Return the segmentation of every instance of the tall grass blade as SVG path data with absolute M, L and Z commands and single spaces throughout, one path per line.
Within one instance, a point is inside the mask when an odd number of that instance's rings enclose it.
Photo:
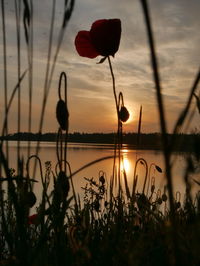
M 171 219 L 173 224 L 175 223 L 174 218 L 174 211 L 173 192 L 172 179 L 171 172 L 170 157 L 170 153 L 167 136 L 167 132 L 165 115 L 164 110 L 163 99 L 161 91 L 160 78 L 158 67 L 156 52 L 155 48 L 153 35 L 150 16 L 149 13 L 149 9 L 146 0 L 141 0 L 142 7 L 143 9 L 144 17 L 146 24 L 148 38 L 149 42 L 149 46 L 151 54 L 151 62 L 153 71 L 153 75 L 155 84 L 157 100 L 159 116 L 160 118 L 160 124 L 162 136 L 162 140 L 163 148 L 165 163 L 165 167 L 167 182 L 169 194 L 171 214 Z
M 3 42 L 3 57 L 4 75 L 4 106 L 5 118 L 5 123 L 3 127 L 5 128 L 5 133 L 7 136 L 8 132 L 8 122 L 7 115 L 8 103 L 8 99 L 7 82 L 8 82 L 7 77 L 7 47 L 6 32 L 6 28 L 5 13 L 5 9 L 4 0 L 1 0 L 1 4 L 2 18 L 2 24 Z M 6 154 L 8 160 L 9 158 L 8 143 L 6 140 Z M 1 170 L 1 165 L 0 168 Z
M 192 100 L 194 96 L 200 80 L 200 69 L 199 69 L 194 81 L 194 82 L 190 91 L 190 94 L 188 98 L 187 103 L 184 109 L 181 113 L 178 119 L 174 128 L 174 129 L 173 133 L 176 134 L 178 133 L 181 128 L 181 127 L 183 124 L 190 108 Z
M 52 65 L 50 66 L 51 53 L 52 47 L 52 42 L 54 29 L 55 11 L 56 1 L 54 0 L 53 2 L 52 13 L 50 30 L 49 39 L 48 55 L 47 62 L 46 73 L 44 87 L 44 94 L 41 113 L 39 125 L 39 134 L 43 133 L 42 132 L 44 117 L 48 95 L 49 93 L 52 80 L 55 67 L 57 59 L 60 49 L 63 38 L 67 24 L 69 20 L 71 17 L 74 7 L 75 2 L 74 0 L 70 0 L 70 4 L 68 6 L 68 1 L 65 1 L 64 9 L 63 22 L 62 26 L 59 33 L 57 44 L 56 51 L 54 55 Z M 40 140 L 39 139 L 37 144 L 36 151 L 36 155 L 38 155 L 39 149 Z M 36 170 L 36 162 L 35 164 L 33 173 L 35 176 Z
M 141 135 L 141 131 L 142 117 L 142 106 L 140 106 L 139 120 L 138 125 L 137 137 L 136 144 L 136 150 L 140 149 Z
M 18 2 L 15 0 L 15 6 L 16 24 L 17 42 L 17 71 L 19 87 L 18 90 L 18 101 L 17 106 L 18 104 L 17 119 L 17 132 L 20 133 L 21 125 L 21 87 L 19 81 L 20 81 L 21 71 L 21 46 L 20 33 L 20 29 L 21 11 L 21 1 L 18 1 Z M 17 158 L 20 159 L 20 139 L 18 134 L 17 147 Z M 19 172 L 19 165 L 16 167 L 18 167 L 17 171 Z
M 90 162 L 86 164 L 71 174 L 69 177 L 70 178 L 74 176 L 81 171 L 92 165 L 102 161 L 105 160 L 111 159 L 115 157 L 113 156 L 105 156 L 107 157 L 103 157 Z
M 5 136 L 6 132 L 6 128 L 8 116 L 9 111 L 11 107 L 11 105 L 14 99 L 14 97 L 16 93 L 19 88 L 19 87 L 25 76 L 28 70 L 25 70 L 21 76 L 20 79 L 14 88 L 12 92 L 11 96 L 7 105 L 6 113 L 5 115 L 2 131 L 2 136 Z M 3 139 L 2 138 L 1 143 L 3 143 Z

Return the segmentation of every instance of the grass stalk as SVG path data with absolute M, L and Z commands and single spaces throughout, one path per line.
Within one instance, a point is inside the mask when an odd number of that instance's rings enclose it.
M 1 0 L 1 4 L 2 18 L 2 24 L 3 42 L 3 56 L 4 74 L 4 100 L 5 122 L 4 126 L 5 128 L 5 133 L 7 136 L 8 132 L 8 121 L 7 117 L 8 113 L 7 114 L 8 97 L 7 82 L 8 84 L 7 75 L 7 48 L 6 31 L 5 13 L 5 9 L 4 0 Z M 9 161 L 8 141 L 6 141 L 6 142 L 6 156 Z
M 30 20 L 29 29 L 28 36 L 29 34 L 28 51 L 28 61 L 29 71 L 28 75 L 29 93 L 29 105 L 28 118 L 29 116 L 28 125 L 28 132 L 32 132 L 32 104 L 33 86 L 33 7 L 32 0 L 30 0 L 30 6 L 29 4 L 30 14 Z M 30 140 L 28 140 L 28 153 L 27 155 L 29 158 L 30 154 Z
M 174 129 L 173 133 L 176 134 L 178 133 L 181 127 L 185 120 L 190 108 L 192 101 L 193 98 L 196 91 L 198 87 L 198 85 L 200 81 L 200 68 L 197 73 L 192 86 L 190 92 L 187 102 L 187 103 L 184 109 L 181 113 L 178 119 L 174 128 Z
M 105 160 L 112 159 L 115 157 L 113 156 L 105 156 L 90 162 L 81 167 L 77 170 L 72 173 L 69 177 L 70 178 L 71 178 L 77 174 L 78 173 L 92 165 Z
M 17 71 L 19 87 L 18 88 L 18 99 L 17 108 L 18 106 L 17 113 L 17 132 L 20 133 L 21 131 L 21 86 L 19 82 L 20 81 L 21 71 L 21 47 L 20 30 L 21 12 L 21 1 L 17 1 L 15 0 L 15 8 L 16 24 L 17 42 Z M 17 155 L 18 161 L 20 158 L 20 138 L 18 135 L 17 146 Z M 19 165 L 17 164 L 18 169 L 17 170 L 18 174 L 19 172 Z
M 142 5 L 147 29 L 147 33 L 149 42 L 149 46 L 151 55 L 151 62 L 153 71 L 153 75 L 155 84 L 158 107 L 162 137 L 163 150 L 164 154 L 165 165 L 166 175 L 168 186 L 169 195 L 170 201 L 170 206 L 172 214 L 172 218 L 174 213 L 173 194 L 173 190 L 171 173 L 170 156 L 170 152 L 167 137 L 166 119 L 165 118 L 164 107 L 162 95 L 161 90 L 160 79 L 157 60 L 155 49 L 154 40 L 152 30 L 151 21 L 150 19 L 148 6 L 146 0 L 141 0 Z
M 137 151 L 140 147 L 141 130 L 142 120 L 142 105 L 140 108 L 139 118 L 138 125 L 137 135 L 136 146 L 135 166 L 134 167 L 133 180 L 132 195 L 132 200 L 135 196 L 135 192 L 137 180 L 136 182 L 136 176 L 137 160 L 138 160 L 137 155 Z
M 161 90 L 160 79 L 157 60 L 153 35 L 148 5 L 146 0 L 141 0 L 142 7 L 147 30 L 147 34 L 148 38 L 151 57 L 151 63 L 153 71 L 153 75 L 155 84 L 158 109 L 160 121 L 160 125 L 162 136 L 162 140 L 164 156 L 166 176 L 167 180 L 167 185 L 169 196 L 170 209 L 171 213 L 170 217 L 172 225 L 172 230 L 173 248 L 174 252 L 175 264 L 178 265 L 179 258 L 178 251 L 177 232 L 176 228 L 175 213 L 173 195 L 173 190 L 171 170 L 170 159 L 171 151 L 170 153 L 169 146 L 167 136 L 166 120 L 164 110 L 163 100 Z
M 49 93 L 52 80 L 54 71 L 56 64 L 57 59 L 60 49 L 65 31 L 68 22 L 72 14 L 74 8 L 75 0 L 70 0 L 69 5 L 67 0 L 66 2 L 65 0 L 64 8 L 63 21 L 62 26 L 59 33 L 57 44 L 56 51 L 53 58 L 52 66 L 50 67 L 51 52 L 52 48 L 52 43 L 54 28 L 55 12 L 56 2 L 57 1 L 53 0 L 52 15 L 51 20 L 51 24 L 49 36 L 49 41 L 48 54 L 46 71 L 44 87 L 44 94 L 41 113 L 39 125 L 39 129 L 38 131 L 40 135 L 42 132 L 44 117 L 48 95 Z M 40 139 L 37 143 L 36 151 L 36 155 L 38 155 L 39 149 Z M 35 164 L 33 173 L 34 177 L 36 173 L 36 162 Z
M 48 94 L 47 91 L 48 91 L 47 87 L 49 75 L 50 67 L 50 62 L 52 50 L 52 44 L 54 28 L 55 18 L 55 14 L 56 0 L 53 0 L 52 5 L 51 22 L 49 34 L 48 49 L 47 62 L 46 67 L 46 71 L 44 83 L 43 99 L 41 112 L 39 124 L 39 128 L 38 133 L 41 134 L 42 132 L 42 128 L 44 117 L 45 110 L 47 99 Z M 38 156 L 40 144 L 40 138 L 37 142 L 36 151 L 35 153 L 37 157 Z M 35 162 L 33 170 L 33 177 L 35 177 L 37 164 L 37 163 L 36 159 Z
M 7 105 L 5 118 L 4 119 L 2 130 L 2 136 L 5 136 L 6 134 L 6 128 L 8 117 L 9 112 L 13 101 L 16 93 L 18 91 L 19 87 L 19 86 L 23 80 L 28 70 L 25 70 L 22 74 L 19 81 L 18 82 L 14 88 L 11 95 Z M 3 146 L 3 144 L 4 140 L 2 138 L 1 142 L 1 146 Z

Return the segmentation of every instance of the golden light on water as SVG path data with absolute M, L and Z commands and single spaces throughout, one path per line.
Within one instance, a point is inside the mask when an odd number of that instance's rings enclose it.
M 126 148 L 124 148 L 124 146 L 127 147 L 125 145 L 127 144 L 123 144 L 123 146 L 122 150 L 124 158 L 126 158 L 126 154 L 127 154 L 129 150 Z
M 124 157 L 121 162 L 121 168 L 123 172 L 125 170 L 126 173 L 129 173 L 131 169 L 131 165 L 129 159 L 126 157 Z

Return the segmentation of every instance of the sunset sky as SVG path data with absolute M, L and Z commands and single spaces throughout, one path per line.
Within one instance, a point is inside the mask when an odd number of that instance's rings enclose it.
M 149 51 L 141 5 L 139 0 L 77 0 L 72 17 L 67 27 L 57 62 L 45 114 L 43 132 L 56 132 L 58 127 L 55 114 L 58 97 L 57 90 L 60 72 L 65 71 L 68 78 L 68 105 L 70 116 L 69 132 L 112 132 L 116 130 L 116 116 L 111 77 L 107 60 L 102 64 L 97 64 L 102 57 L 91 59 L 78 56 L 74 44 L 75 35 L 81 30 L 89 30 L 94 21 L 105 18 L 120 18 L 122 25 L 122 32 L 119 50 L 112 59 L 112 63 L 115 76 L 117 93 L 123 92 L 125 104 L 131 114 L 130 121 L 124 125 L 124 131 L 129 132 L 137 131 L 137 123 L 140 105 L 143 106 L 142 132 L 159 132 L 159 125 L 156 98 L 149 57 Z M 152 0 L 148 1 L 150 8 L 162 83 L 162 92 L 164 97 L 168 131 L 171 132 L 173 126 L 189 95 L 189 90 L 192 85 L 200 63 L 200 0 L 195 0 Z M 51 17 L 52 0 L 34 0 L 34 57 L 33 102 L 33 120 L 32 131 L 37 132 L 39 126 L 46 66 L 49 32 Z M 17 80 L 17 56 L 15 11 L 14 1 L 5 0 L 8 75 L 8 92 L 9 98 Z M 0 120 L 2 124 L 4 109 L 3 57 L 2 24 L 2 15 L 0 15 Z M 22 99 L 22 122 L 21 131 L 27 131 L 28 111 L 28 82 L 26 77 L 21 87 Z M 64 1 L 57 0 L 53 51 L 54 55 L 63 12 Z M 9 114 L 9 132 L 16 132 L 17 125 L 16 106 L 16 99 Z M 22 42 L 21 52 L 22 72 L 27 68 L 27 51 L 24 41 L 23 26 L 21 30 Z M 198 113 L 196 112 L 189 131 L 200 130 Z

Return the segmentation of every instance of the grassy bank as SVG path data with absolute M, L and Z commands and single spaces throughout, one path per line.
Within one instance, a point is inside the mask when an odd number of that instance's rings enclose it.
M 59 172 L 58 176 L 51 170 L 51 165 L 47 163 L 45 174 L 42 181 L 43 189 L 41 202 L 37 208 L 37 212 L 31 215 L 29 214 L 30 208 L 34 206 L 35 200 L 34 193 L 29 191 L 28 187 L 34 181 L 29 179 L 22 181 L 21 177 L 11 173 L 11 180 L 1 180 L 1 182 L 8 182 L 8 198 L 5 200 L 5 192 L 1 189 L 1 235 L 0 242 L 1 250 L 0 265 L 49 265 L 159 265 L 199 265 L 200 259 L 199 251 L 200 247 L 200 196 L 199 192 L 192 200 L 188 183 L 185 199 L 181 202 L 178 194 L 174 199 L 176 232 L 176 247 L 171 238 L 173 229 L 170 217 L 169 201 L 166 191 L 159 191 L 152 181 L 150 185 L 144 182 L 143 189 L 139 192 L 131 193 L 130 188 L 126 185 L 124 190 L 116 180 L 107 180 L 104 172 L 100 171 L 98 179 L 86 178 L 84 190 L 84 201 L 80 202 L 78 195 L 74 194 L 71 198 L 69 194 L 74 193 L 72 179 L 66 177 L 65 172 Z M 51 178 L 54 178 L 54 191 L 48 191 L 48 183 Z M 135 187 L 137 187 L 137 176 L 135 176 Z M 125 171 L 123 177 L 126 182 Z

